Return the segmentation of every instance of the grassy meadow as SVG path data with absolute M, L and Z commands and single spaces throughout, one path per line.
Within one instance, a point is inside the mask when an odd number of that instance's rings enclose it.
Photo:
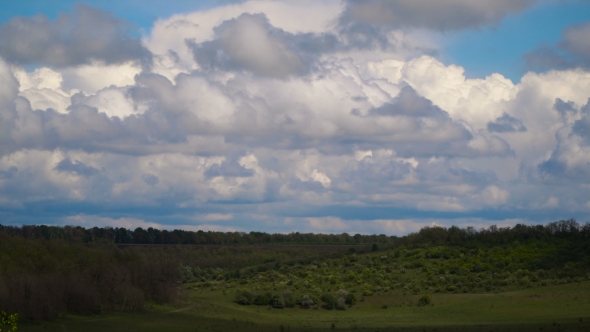
M 47 331 L 225 331 L 381 331 L 590 331 L 590 282 L 586 282 L 530 288 L 525 290 L 485 294 L 431 294 L 431 305 L 417 307 L 418 295 L 377 295 L 364 297 L 363 301 L 343 310 L 336 310 L 291 308 L 275 309 L 268 306 L 243 306 L 232 301 L 235 295 L 220 290 L 200 289 L 189 289 L 183 302 L 177 306 L 153 306 L 144 313 L 130 314 L 112 314 L 88 316 L 68 316 L 49 322 L 36 322 L 21 324 L 18 331 Z

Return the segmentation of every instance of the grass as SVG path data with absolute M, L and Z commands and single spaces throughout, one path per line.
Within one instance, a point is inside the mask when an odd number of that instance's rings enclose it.
M 112 314 L 83 317 L 70 315 L 51 322 L 29 323 L 21 324 L 18 331 L 26 332 L 45 331 L 82 331 L 86 332 L 103 331 L 207 331 L 215 332 L 236 331 L 406 331 L 441 331 L 590 331 L 590 282 L 586 282 L 534 288 L 516 291 L 492 294 L 430 294 L 432 305 L 421 307 L 416 305 L 420 295 L 383 295 L 369 296 L 344 311 L 290 308 L 282 309 L 272 309 L 266 306 L 241 306 L 233 302 L 234 293 L 223 294 L 221 290 L 199 289 L 188 290 L 186 300 L 179 307 L 155 306 L 143 314 Z

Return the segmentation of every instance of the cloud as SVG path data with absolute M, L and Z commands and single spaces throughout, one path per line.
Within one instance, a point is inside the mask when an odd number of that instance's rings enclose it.
M 205 171 L 204 175 L 210 178 L 219 176 L 230 177 L 250 177 L 254 175 L 254 171 L 252 169 L 248 169 L 239 164 L 237 160 L 225 160 L 220 164 L 213 164 L 210 168 Z
M 9 179 L 13 177 L 18 171 L 18 168 L 14 166 L 12 166 L 6 170 L 0 170 L 0 179 Z
M 502 133 L 519 132 L 523 132 L 527 131 L 527 129 L 522 122 L 522 121 L 511 116 L 505 113 L 500 117 L 499 117 L 493 122 L 488 122 L 487 127 L 488 131 L 493 132 Z
M 188 41 L 189 45 L 193 50 L 196 60 L 203 69 L 209 69 L 222 68 L 226 69 L 235 68 L 241 68 L 263 76 L 284 77 L 301 73 L 306 69 L 302 59 L 286 44 L 286 40 L 281 36 L 284 32 L 271 26 L 264 14 L 243 14 L 237 18 L 225 22 L 215 28 L 215 33 L 218 39 L 199 45 L 194 42 Z
M 590 172 L 588 168 L 590 164 L 590 111 L 590 98 L 586 104 L 578 109 L 573 109 L 573 103 L 568 104 L 567 112 L 574 113 L 572 116 L 577 120 L 567 123 L 556 133 L 557 145 L 553 150 L 550 157 L 539 164 L 538 169 L 542 177 L 548 181 L 572 181 L 581 184 L 585 184 L 590 183 Z
M 482 0 L 478 1 L 464 0 L 425 1 L 399 0 L 346 0 L 347 7 L 342 17 L 343 22 L 357 22 L 378 25 L 388 25 L 394 27 L 408 27 L 425 28 L 444 31 L 470 28 L 483 26 L 497 23 L 507 16 L 524 10 L 538 1 L 532 0 Z
M 76 174 L 82 176 L 88 177 L 99 173 L 99 170 L 91 166 L 88 166 L 81 162 L 76 159 L 73 163 L 69 157 L 59 162 L 55 168 L 55 170 L 62 172 L 68 172 Z
M 137 61 L 147 63 L 152 55 L 142 45 L 140 41 L 132 36 L 132 28 L 130 24 L 115 17 L 110 13 L 79 3 L 71 14 L 61 14 L 56 20 L 52 21 L 45 15 L 40 14 L 31 18 L 23 17 L 16 17 L 0 26 L 0 56 L 9 62 L 24 65 L 36 65 L 43 64 L 60 67 L 88 64 L 94 61 L 99 61 L 109 64 Z
M 0 62 L 0 216 L 12 223 L 37 222 L 43 217 L 57 224 L 69 216 L 94 216 L 83 223 L 150 225 L 196 229 L 239 230 L 406 233 L 427 225 L 457 222 L 481 225 L 502 220 L 561 218 L 562 214 L 588 216 L 589 112 L 590 77 L 584 68 L 526 73 L 517 84 L 497 73 L 483 78 L 468 78 L 460 64 L 445 64 L 429 52 L 437 47 L 431 29 L 452 30 L 470 26 L 469 16 L 485 15 L 481 24 L 493 24 L 525 3 L 447 1 L 455 10 L 465 10 L 465 21 L 443 24 L 451 15 L 421 26 L 419 21 L 434 15 L 419 2 L 309 1 L 288 2 L 256 0 L 158 20 L 142 41 L 153 54 L 153 66 L 143 66 L 132 57 L 113 63 L 92 56 L 65 64 L 49 62 L 35 68 Z M 391 8 L 420 11 L 422 16 L 406 21 L 371 24 L 352 17 L 352 8 L 381 6 L 385 15 Z M 559 201 L 541 209 L 551 196 Z M 73 38 L 68 47 L 86 44 Z M 72 25 L 83 24 L 66 15 Z
M 524 60 L 528 68 L 539 71 L 554 69 L 563 69 L 581 67 L 586 69 L 590 67 L 590 21 L 585 23 L 577 24 L 569 27 L 562 32 L 562 39 L 554 45 L 543 45 L 536 49 L 528 53 L 524 56 Z

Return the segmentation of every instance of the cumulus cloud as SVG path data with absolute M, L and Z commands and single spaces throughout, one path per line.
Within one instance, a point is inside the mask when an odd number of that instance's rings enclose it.
M 140 41 L 131 35 L 131 25 L 107 12 L 89 7 L 79 3 L 71 14 L 61 14 L 56 20 L 52 21 L 46 16 L 41 14 L 34 17 L 16 17 L 0 26 L 0 56 L 9 62 L 24 65 L 34 65 L 43 64 L 60 67 L 87 64 L 95 60 L 110 64 L 130 61 L 149 61 L 150 53 L 142 45 Z
M 445 64 L 423 48 L 425 37 L 395 27 L 419 27 L 449 31 L 469 27 L 497 21 L 533 2 L 482 2 L 446 1 L 466 17 L 452 24 L 448 14 L 427 22 L 434 14 L 420 2 L 340 1 L 285 2 L 258 0 L 160 19 L 142 41 L 153 55 L 153 67 L 137 64 L 138 54 L 116 59 L 66 52 L 61 62 L 41 57 L 42 66 L 32 69 L 0 61 L 0 216 L 16 216 L 13 222 L 37 220 L 45 209 L 55 211 L 52 221 L 85 224 L 174 227 L 190 229 L 241 230 L 407 233 L 426 225 L 447 225 L 452 222 L 483 225 L 490 219 L 512 221 L 542 209 L 544 218 L 570 211 L 587 213 L 590 145 L 590 74 L 582 68 L 525 74 L 518 84 L 497 73 L 484 78 L 468 78 L 460 64 Z M 373 24 L 361 21 L 379 8 L 385 16 Z M 82 24 L 68 15 L 46 24 Z M 79 7 L 109 22 L 114 17 Z M 291 19 L 292 13 L 311 13 L 302 21 Z M 72 38 L 69 46 L 84 43 Z
M 341 19 L 345 22 L 357 22 L 369 24 L 388 25 L 395 27 L 412 27 L 425 28 L 444 31 L 462 29 L 483 26 L 496 23 L 508 15 L 519 12 L 536 3 L 536 0 L 482 0 L 478 1 L 464 0 L 425 1 L 399 0 L 346 0 L 347 8 Z

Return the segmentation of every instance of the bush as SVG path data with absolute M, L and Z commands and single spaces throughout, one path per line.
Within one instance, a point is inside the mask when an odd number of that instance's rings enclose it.
M 335 308 L 337 303 L 337 300 L 333 295 L 329 294 L 325 294 L 323 295 L 322 295 L 321 299 L 324 303 L 324 308 L 331 310 Z
M 347 297 L 348 293 L 346 290 L 341 289 L 337 291 L 337 297 L 339 298 L 343 298 L 345 299 Z
M 256 296 L 253 303 L 256 305 L 269 305 L 271 300 L 271 296 L 268 295 L 270 294 L 262 294 L 257 296 Z
M 304 308 L 310 308 L 311 306 L 315 304 L 312 298 L 308 295 L 304 295 L 300 301 L 299 302 L 300 305 Z
M 431 300 L 429 296 L 427 295 L 423 295 L 418 301 L 418 306 L 425 306 L 431 303 Z
M 345 298 L 338 298 L 336 302 L 336 309 L 341 310 L 345 310 L 345 305 L 346 303 Z
M 350 293 L 346 296 L 345 303 L 351 305 L 352 305 L 356 304 L 357 300 L 354 294 Z
M 283 294 L 283 299 L 285 303 L 285 307 L 289 307 L 290 308 L 294 307 L 294 303 L 292 295 L 293 294 L 289 291 L 284 291 Z
M 4 312 L 0 312 L 0 331 L 3 332 L 3 331 L 10 332 L 16 332 L 17 328 L 18 314 L 13 314 L 11 315 Z M 8 327 L 7 329 L 5 328 Z
M 254 299 L 256 298 L 256 294 L 252 292 L 248 291 L 244 291 L 244 292 L 239 293 L 237 297 L 237 302 L 242 305 L 249 305 L 254 303 Z
M 281 309 L 285 307 L 286 306 L 285 302 L 282 298 L 278 297 L 277 297 L 273 299 L 272 303 L 272 307 L 279 309 Z

